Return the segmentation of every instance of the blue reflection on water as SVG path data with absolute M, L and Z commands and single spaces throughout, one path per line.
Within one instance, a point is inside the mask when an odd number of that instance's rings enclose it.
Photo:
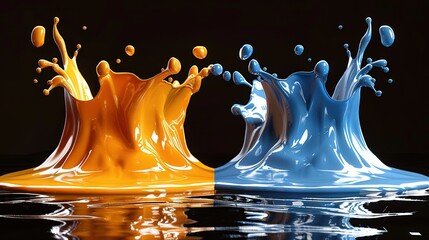
M 327 195 L 289 194 L 274 192 L 219 192 L 215 194 L 205 194 L 192 197 L 172 196 L 83 196 L 58 195 L 54 196 L 18 193 L 0 192 L 0 229 L 3 235 L 21 238 L 30 238 L 36 235 L 46 239 L 99 239 L 124 238 L 143 239 L 151 238 L 178 239 L 213 239 L 240 238 L 263 239 L 353 239 L 372 236 L 384 236 L 396 230 L 377 226 L 387 219 L 406 217 L 411 219 L 401 230 L 405 237 L 417 233 L 421 234 L 418 229 L 424 228 L 424 222 L 416 218 L 416 214 L 427 211 L 429 193 L 425 191 L 412 191 L 401 193 L 370 193 L 357 195 L 331 194 Z M 369 224 L 365 225 L 365 221 L 375 221 L 373 225 Z

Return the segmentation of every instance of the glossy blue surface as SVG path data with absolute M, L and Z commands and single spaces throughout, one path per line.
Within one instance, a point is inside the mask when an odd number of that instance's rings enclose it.
M 236 104 L 232 108 L 233 114 L 242 116 L 245 121 L 246 129 L 243 147 L 238 155 L 228 163 L 215 170 L 215 189 L 253 190 L 291 192 L 344 192 L 401 191 L 413 189 L 424 189 L 429 187 L 429 177 L 420 174 L 393 168 L 387 166 L 371 152 L 366 143 L 361 130 L 359 115 L 359 109 L 362 87 L 371 88 L 378 97 L 382 92 L 375 89 L 375 79 L 368 74 L 374 67 L 386 68 L 388 62 L 383 59 L 374 61 L 370 59 L 362 68 L 362 58 L 372 36 L 371 18 L 366 18 L 368 28 L 361 40 L 356 56 L 352 59 L 350 50 L 345 46 L 349 60 L 346 70 L 338 82 L 332 96 L 329 95 L 325 87 L 329 71 L 329 64 L 323 60 L 316 63 L 313 71 L 296 72 L 283 79 L 267 72 L 254 59 L 249 62 L 249 72 L 258 77 L 253 83 L 249 102 L 245 105 Z M 244 79 L 241 74 L 237 77 L 234 71 L 234 79 Z

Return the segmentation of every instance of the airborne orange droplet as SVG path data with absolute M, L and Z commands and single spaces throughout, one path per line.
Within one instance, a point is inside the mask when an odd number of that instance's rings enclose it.
M 45 39 L 45 32 L 46 32 L 44 27 L 42 26 L 36 26 L 32 31 L 31 36 L 31 40 L 33 45 L 38 48 L 44 45 Z
M 202 46 L 197 46 L 195 47 L 194 47 L 192 52 L 193 52 L 194 57 L 199 58 L 197 59 L 202 59 L 206 58 L 207 54 L 207 50 L 206 47 Z
M 116 59 L 116 63 L 119 63 L 117 64 L 121 63 L 121 59 L 117 58 L 119 59 Z
M 82 30 L 87 30 L 87 26 L 82 26 Z
M 135 52 L 135 50 L 134 46 L 130 45 L 128 45 L 125 47 L 125 51 L 128 56 L 133 56 Z

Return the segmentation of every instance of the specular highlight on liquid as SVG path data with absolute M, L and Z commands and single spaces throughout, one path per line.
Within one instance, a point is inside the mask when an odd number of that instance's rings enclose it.
M 186 110 L 192 95 L 200 90 L 202 79 L 210 74 L 211 66 L 198 70 L 197 66 L 191 66 L 187 79 L 182 83 L 169 77 L 180 72 L 181 64 L 177 58 L 170 58 L 165 69 L 158 74 L 148 79 L 141 79 L 132 73 L 112 71 L 107 61 L 101 61 L 96 67 L 100 88 L 96 96 L 93 96 L 86 81 L 78 69 L 77 60 L 79 45 L 71 58 L 68 54 L 66 44 L 58 30 L 59 18 L 55 18 L 53 28 L 54 40 L 61 54 L 63 67 L 59 65 L 56 57 L 51 61 L 40 59 L 38 72 L 50 67 L 58 74 L 48 81 L 49 88 L 44 90 L 45 96 L 58 87 L 63 87 L 66 112 L 65 124 L 60 142 L 52 154 L 39 167 L 7 174 L 0 177 L 0 185 L 5 188 L 38 192 L 75 193 L 138 193 L 186 192 L 211 191 L 214 187 L 214 170 L 204 165 L 189 152 L 185 141 L 184 125 Z M 44 37 L 38 29 L 31 35 L 37 47 Z M 125 50 L 129 56 L 134 55 L 134 47 L 128 46 Z
M 232 114 L 243 116 L 246 126 L 244 141 L 241 151 L 227 164 L 215 169 L 215 189 L 319 193 L 382 191 L 403 191 L 429 188 L 429 177 L 420 174 L 393 168 L 387 166 L 373 154 L 366 144 L 361 129 L 359 117 L 359 108 L 362 88 L 371 88 L 377 96 L 381 96 L 381 91 L 375 88 L 375 79 L 368 73 L 375 67 L 381 68 L 385 72 L 389 71 L 386 59 L 373 60 L 369 57 L 366 64 L 363 63 L 363 56 L 372 36 L 371 18 L 366 18 L 368 28 L 361 40 L 356 56 L 353 58 L 347 44 L 345 44 L 348 60 L 347 68 L 337 84 L 334 92 L 331 97 L 325 87 L 329 71 L 329 64 L 323 59 L 315 64 L 313 71 L 302 71 L 293 73 L 284 79 L 267 72 L 266 67 L 262 68 L 256 59 L 249 60 L 248 71 L 257 77 L 251 86 L 240 72 L 235 71 L 232 76 L 235 83 L 252 87 L 249 101 L 246 105 L 235 104 L 232 108 Z M 379 33 L 383 46 L 388 47 L 394 43 L 394 32 L 388 25 L 380 26 Z M 246 43 L 239 51 L 240 60 L 248 60 L 254 49 Z M 301 55 L 304 49 L 303 45 L 297 45 L 294 50 L 296 55 Z M 223 75 L 224 79 L 229 81 L 231 74 L 227 70 Z

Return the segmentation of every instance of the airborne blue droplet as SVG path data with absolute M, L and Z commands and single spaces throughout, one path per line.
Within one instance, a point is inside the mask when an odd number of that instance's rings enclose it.
M 239 52 L 239 56 L 241 60 L 245 60 L 247 59 L 252 55 L 253 51 L 253 47 L 249 44 L 244 44 L 241 48 Z
M 231 73 L 229 71 L 225 71 L 223 74 L 223 79 L 226 81 L 230 81 L 231 77 Z
M 341 30 L 343 29 L 343 25 L 338 25 L 338 29 Z
M 388 81 L 386 81 L 390 84 L 393 83 L 393 79 L 388 79 Z
M 215 76 L 218 76 L 222 74 L 223 70 L 223 68 L 221 64 L 213 64 L 211 70 L 210 68 L 211 73 Z
M 294 49 L 295 54 L 298 55 L 298 56 L 302 54 L 304 50 L 304 47 L 301 45 L 296 45 Z
M 390 69 L 387 67 L 383 67 L 383 71 L 386 73 L 389 72 Z
M 384 25 L 379 28 L 379 32 L 381 40 L 382 45 L 386 47 L 390 47 L 394 42 L 395 38 L 395 35 L 393 30 L 390 26 Z

